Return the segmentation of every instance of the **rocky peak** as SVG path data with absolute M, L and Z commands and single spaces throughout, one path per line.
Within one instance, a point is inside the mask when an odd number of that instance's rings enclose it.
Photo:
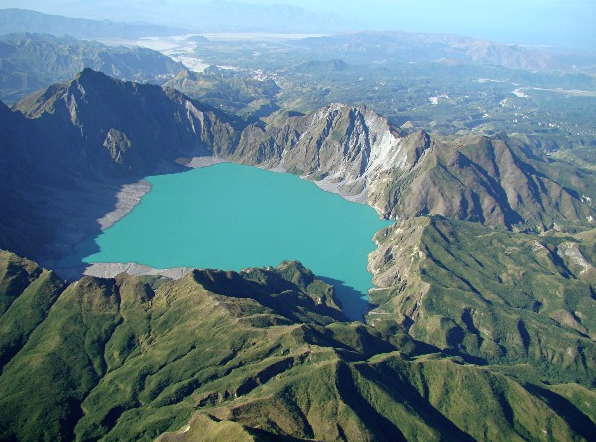
M 62 134 L 55 144 L 62 147 L 79 167 L 86 168 L 93 162 L 92 168 L 116 172 L 120 170 L 141 174 L 154 170 L 162 162 L 171 162 L 181 156 L 206 154 L 236 143 L 235 128 L 239 126 L 235 119 L 206 105 L 194 101 L 175 90 L 147 84 L 121 81 L 87 68 L 82 71 L 69 83 L 54 85 L 19 102 L 14 108 L 31 120 L 46 116 L 40 124 L 43 131 L 54 132 L 56 127 L 61 127 Z

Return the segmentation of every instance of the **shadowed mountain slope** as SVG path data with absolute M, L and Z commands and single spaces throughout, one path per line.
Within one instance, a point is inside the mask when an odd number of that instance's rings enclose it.
M 99 231 L 98 220 L 113 210 L 117 202 L 116 195 L 123 185 L 136 182 L 150 173 L 165 173 L 184 169 L 173 160 L 181 156 L 203 155 L 234 143 L 236 120 L 209 107 L 188 99 L 174 90 L 136 83 L 117 81 L 87 68 L 71 82 L 54 86 L 29 97 L 16 106 L 21 112 L 12 112 L 0 104 L 0 133 L 2 137 L 0 171 L 3 228 L 0 232 L 2 246 L 28 256 L 54 260 L 69 255 L 74 244 Z

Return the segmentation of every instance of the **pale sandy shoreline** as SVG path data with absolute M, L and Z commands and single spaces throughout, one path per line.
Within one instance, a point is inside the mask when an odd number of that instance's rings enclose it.
M 156 269 L 135 263 L 95 263 L 85 267 L 82 271 L 83 275 L 105 278 L 112 278 L 122 273 L 139 276 L 141 275 L 162 276 L 172 279 L 179 279 L 191 272 L 191 268 Z M 143 179 L 134 183 L 126 184 L 121 187 L 116 196 L 117 200 L 114 210 L 97 220 L 101 230 L 104 231 L 126 216 L 140 203 L 142 199 L 152 189 L 149 181 Z M 225 162 L 223 158 L 215 156 L 204 156 L 188 158 L 177 158 L 176 163 L 195 169 L 207 167 Z M 64 274 L 70 276 L 76 274 L 76 269 L 72 273 L 67 269 L 63 269 Z
M 199 168 L 203 168 L 222 163 L 230 162 L 221 157 L 215 156 L 202 156 L 198 157 L 191 157 L 189 158 L 181 157 L 175 160 L 176 163 L 187 167 L 195 169 Z
M 189 274 L 193 269 L 184 267 L 165 269 L 157 269 L 132 262 L 128 263 L 95 263 L 86 268 L 83 274 L 88 276 L 92 276 L 102 278 L 113 278 L 120 274 L 125 273 L 134 276 L 160 276 L 175 280 L 180 279 Z
M 108 213 L 101 218 L 97 220 L 102 231 L 112 226 L 131 212 L 140 202 L 145 195 L 151 191 L 151 185 L 149 181 L 143 179 L 134 183 L 122 185 L 116 196 L 117 200 L 114 210 Z M 222 158 L 214 156 L 206 156 L 204 157 L 180 158 L 176 160 L 176 163 L 195 169 L 207 167 L 227 161 Z
M 140 203 L 141 199 L 151 190 L 151 185 L 148 181 L 143 179 L 135 183 L 122 185 L 116 196 L 117 200 L 115 205 L 115 209 L 97 220 L 102 231 L 106 230 L 133 210 L 133 208 Z

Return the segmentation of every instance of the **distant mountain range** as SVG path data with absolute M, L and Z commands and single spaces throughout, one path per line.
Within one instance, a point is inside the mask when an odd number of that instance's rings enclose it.
M 23 9 L 0 9 L 0 34 L 5 33 L 25 32 L 48 33 L 60 36 L 69 35 L 79 38 L 132 38 L 181 34 L 192 32 L 234 32 L 326 33 L 347 30 L 353 28 L 354 24 L 333 14 L 317 14 L 296 6 L 248 4 L 224 1 L 214 1 L 207 3 L 178 5 L 156 2 L 128 2 L 125 8 L 118 2 L 101 2 L 92 6 L 93 10 L 89 11 L 87 2 L 71 3 L 61 12 L 69 17 L 50 15 Z M 69 18 L 73 14 L 80 16 L 106 16 L 105 20 L 94 20 L 78 18 Z M 148 24 L 165 22 L 170 26 L 160 26 Z
M 363 32 L 344 33 L 325 37 L 311 37 L 298 43 L 316 53 L 323 54 L 327 58 L 338 58 L 354 63 L 373 62 L 423 62 L 436 61 L 444 63 L 467 63 L 497 65 L 512 69 L 519 69 L 532 71 L 553 70 L 561 70 L 564 66 L 546 51 L 538 49 L 529 49 L 519 46 L 502 44 L 485 40 L 457 35 L 396 32 Z
M 69 36 L 84 39 L 111 38 L 137 38 L 149 36 L 156 36 L 173 35 L 183 33 L 179 28 L 170 28 L 156 25 L 118 22 L 107 20 L 93 20 L 67 17 L 56 15 L 51 15 L 29 10 L 13 8 L 11 9 L 0 9 L 0 34 L 21 33 L 25 32 L 47 34 L 58 36 Z
M 44 88 L 53 83 L 70 79 L 87 66 L 121 79 L 161 84 L 167 81 L 186 68 L 181 64 L 158 52 L 145 48 L 111 47 L 92 41 L 77 40 L 70 37 L 55 37 L 51 35 L 23 33 L 0 36 L 0 98 L 5 101 L 17 101 L 35 91 Z
M 251 5 L 229 2 L 213 2 L 198 6 L 186 6 L 190 10 L 181 12 L 183 16 L 194 17 L 192 25 L 184 29 L 125 22 L 91 20 L 52 15 L 21 9 L 0 9 L 0 35 L 25 33 L 48 34 L 61 37 L 66 35 L 81 39 L 133 39 L 152 36 L 156 37 L 178 35 L 194 32 L 218 32 L 322 33 L 330 35 L 312 37 L 294 41 L 285 51 L 307 50 L 299 55 L 303 60 L 342 60 L 350 64 L 375 63 L 386 63 L 437 62 L 447 64 L 478 64 L 502 66 L 511 69 L 534 71 L 584 71 L 591 74 L 596 64 L 596 55 L 587 51 L 574 51 L 561 49 L 533 48 L 504 44 L 476 38 L 446 34 L 396 32 L 347 31 L 351 27 L 334 16 L 322 16 L 296 7 L 275 5 Z

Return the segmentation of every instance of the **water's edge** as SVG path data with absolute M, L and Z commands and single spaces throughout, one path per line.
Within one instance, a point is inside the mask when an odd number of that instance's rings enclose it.
M 166 277 L 170 279 L 181 279 L 194 269 L 187 267 L 157 268 L 135 262 L 120 263 L 116 262 L 96 262 L 94 263 L 84 263 L 74 268 L 63 268 L 62 274 L 67 275 L 67 279 L 77 279 L 77 275 L 85 275 L 103 278 L 112 278 L 122 273 L 138 276 L 145 275 L 161 277 Z M 102 232 L 115 224 L 131 212 L 151 190 L 152 186 L 148 180 L 144 179 L 134 183 L 122 186 L 118 192 L 115 209 L 97 220 Z M 214 156 L 202 156 L 204 157 L 180 158 L 176 162 L 191 169 L 204 168 L 222 163 L 234 163 L 223 158 Z M 323 182 L 319 183 L 306 177 L 300 177 L 316 184 L 318 188 L 328 193 L 337 194 L 347 201 L 367 204 L 363 201 L 362 197 L 358 198 L 342 195 L 340 189 Z M 355 292 L 352 288 L 339 281 L 334 281 L 333 285 L 338 285 L 335 290 L 350 289 Z M 274 172 L 286 172 L 278 167 L 257 167 Z M 319 274 L 315 271 L 320 279 L 324 280 L 327 275 Z M 360 307 L 364 310 L 368 309 L 368 305 Z M 362 295 L 368 296 L 368 292 L 363 292 Z

